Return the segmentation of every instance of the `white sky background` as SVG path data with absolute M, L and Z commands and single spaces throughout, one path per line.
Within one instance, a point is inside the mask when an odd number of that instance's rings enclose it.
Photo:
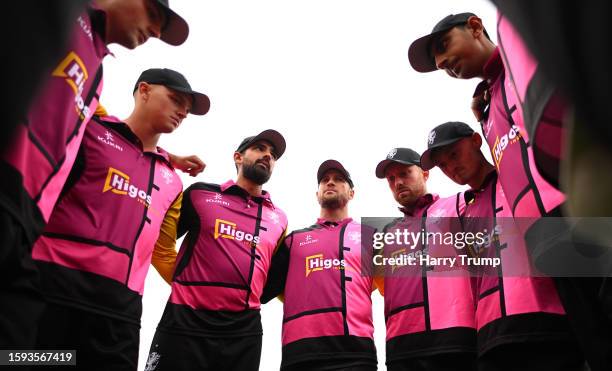
M 105 81 L 101 101 L 111 114 L 125 119 L 133 108 L 132 88 L 139 74 L 147 68 L 164 67 L 175 69 L 186 76 L 194 89 L 207 94 L 211 100 L 211 111 L 205 116 L 188 116 L 177 131 L 162 138 L 160 145 L 170 152 L 183 155 L 196 154 L 208 164 L 206 170 L 195 179 L 181 174 L 185 187 L 196 181 L 219 183 L 235 177 L 232 153 L 244 137 L 272 128 L 282 133 L 287 140 L 287 152 L 277 163 L 272 178 L 265 186 L 275 203 L 288 214 L 290 231 L 310 225 L 318 218 L 319 208 L 315 198 L 317 165 L 329 158 L 338 159 L 350 171 L 355 182 L 356 195 L 349 208 L 354 219 L 364 216 L 400 216 L 385 180 L 375 178 L 374 167 L 393 147 L 409 147 L 421 152 L 426 148 L 427 134 L 433 127 L 447 121 L 463 121 L 480 131 L 470 110 L 471 94 L 477 82 L 452 80 L 442 72 L 419 74 L 410 67 L 406 51 L 413 40 L 431 31 L 436 22 L 448 14 L 471 11 L 481 17 L 491 37 L 495 40 L 495 8 L 486 0 L 411 1 L 407 0 L 309 0 L 250 0 L 201 1 L 173 0 L 171 6 L 189 22 L 191 31 L 187 43 L 174 48 L 155 39 L 131 52 L 115 45 L 110 48 L 116 56 L 105 59 Z M 139 369 L 143 370 L 151 341 L 169 294 L 169 287 L 151 267 L 145 288 Z M 282 304 L 276 300 L 261 307 L 264 331 L 261 370 L 277 370 L 280 364 Z M 380 370 L 384 370 L 385 333 L 382 298 L 377 292 L 373 294 L 375 336 Z M 436 169 L 432 172 L 428 185 L 429 191 L 448 196 L 461 189 Z

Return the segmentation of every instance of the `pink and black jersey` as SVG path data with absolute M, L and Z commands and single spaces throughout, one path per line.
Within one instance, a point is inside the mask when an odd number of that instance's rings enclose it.
M 484 68 L 484 72 L 487 79 L 479 88 L 488 87 L 491 94 L 491 100 L 484 119 L 481 123 L 484 136 L 491 150 L 492 157 L 511 212 L 514 217 L 528 217 L 535 218 L 549 214 L 559 206 L 565 199 L 563 194 L 541 176 L 535 165 L 533 149 L 530 145 L 525 128 L 519 102 L 514 94 L 510 77 L 505 71 L 500 51 L 496 49 Z
M 111 117 L 96 118 L 87 126 L 77 160 L 59 200 L 42 235 L 33 247 L 33 257 L 37 262 L 42 275 L 43 292 L 51 301 L 139 323 L 141 314 L 141 302 L 146 274 L 150 265 L 152 253 L 167 211 L 180 195 L 182 190 L 181 180 L 170 164 L 167 153 L 158 147 L 158 152 L 144 152 L 140 141 L 127 125 Z
M 272 256 L 287 229 L 287 217 L 281 209 L 275 206 L 267 192 L 258 197 L 252 196 L 231 180 L 220 185 L 204 183 L 194 183 L 184 193 L 177 236 L 187 233 L 180 249 L 173 279 L 171 295 L 157 330 L 177 333 L 224 337 L 262 334 L 260 316 L 260 298 L 269 270 Z
M 105 15 L 101 10 L 90 9 L 75 19 L 68 47 L 50 73 L 42 89 L 32 103 L 27 117 L 16 129 L 9 148 L 4 153 L 0 162 L 0 170 L 3 180 L 0 184 L 0 206 L 13 215 L 22 225 L 32 245 L 39 235 L 49 218 L 74 162 L 85 131 L 86 125 L 96 110 L 102 85 L 102 60 L 108 53 L 103 37 Z
M 499 258 L 501 263 L 498 267 L 485 266 L 479 267 L 477 286 L 478 301 L 476 315 L 479 354 L 483 354 L 496 346 L 513 343 L 569 340 L 570 334 L 567 319 L 552 279 L 545 277 L 531 277 L 530 261 L 522 234 L 512 221 L 512 215 L 495 171 L 489 174 L 481 189 L 465 191 L 466 206 L 461 218 L 462 229 L 467 232 L 475 232 L 488 231 L 487 244 L 477 248 L 480 257 Z
M 269 300 L 284 292 L 284 309 L 282 335 L 282 359 L 281 368 L 306 362 L 333 360 L 338 362 L 350 361 L 351 365 L 359 364 L 376 365 L 376 352 L 373 340 L 372 301 L 373 281 L 371 273 L 371 256 L 363 256 L 362 241 L 368 241 L 374 231 L 348 218 L 337 222 L 320 219 L 313 226 L 293 232 L 287 236 L 274 257 L 270 274 L 262 300 Z
M 497 23 L 497 29 L 499 48 L 509 88 L 508 93 L 513 94 L 516 107 L 522 119 L 516 123 L 526 135 L 527 140 L 533 150 L 534 161 L 538 170 L 547 181 L 558 188 L 559 165 L 562 154 L 565 132 L 563 121 L 568 111 L 568 104 L 560 96 L 553 85 L 549 83 L 545 77 L 542 68 L 531 54 L 518 32 L 506 18 L 499 13 Z
M 407 358 L 424 357 L 442 353 L 475 353 L 476 345 L 475 316 L 475 279 L 471 277 L 467 271 L 458 271 L 450 272 L 423 264 L 415 264 L 402 266 L 386 265 L 384 275 L 385 316 L 387 329 L 386 342 L 387 362 L 400 361 Z M 414 210 L 401 209 L 406 216 L 385 227 L 385 232 L 406 231 L 413 233 L 443 233 L 459 231 L 460 226 L 458 217 L 463 210 L 462 194 L 442 199 L 436 195 L 428 194 L 419 199 Z M 421 239 L 417 246 L 409 247 L 403 244 L 386 244 L 383 249 L 383 255 L 388 258 L 404 255 L 418 258 L 424 254 L 437 257 L 457 255 L 457 251 L 434 240 L 423 243 Z

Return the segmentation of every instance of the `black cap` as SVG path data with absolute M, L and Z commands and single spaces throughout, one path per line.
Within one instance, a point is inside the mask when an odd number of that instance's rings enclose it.
M 286 147 L 286 143 L 284 137 L 278 132 L 272 129 L 268 129 L 263 131 L 257 135 L 248 137 L 243 140 L 237 148 L 235 152 L 241 152 L 249 148 L 253 144 L 258 141 L 265 140 L 272 144 L 274 148 L 274 154 L 277 160 L 282 156 L 285 151 Z
M 376 176 L 381 179 L 385 178 L 385 171 L 388 166 L 393 162 L 405 165 L 416 165 L 420 167 L 420 155 L 415 151 L 411 149 L 407 148 L 395 148 L 390 151 L 385 159 L 378 163 L 376 170 Z
M 435 167 L 431 158 L 431 153 L 433 149 L 443 147 L 456 142 L 462 139 L 473 135 L 474 131 L 470 126 L 462 122 L 448 122 L 434 128 L 428 135 L 428 148 L 421 156 L 421 167 L 425 170 L 429 170 Z
M 192 90 L 190 85 L 183 75 L 173 70 L 164 68 L 163 69 L 153 68 L 142 72 L 134 87 L 135 92 L 140 82 L 146 82 L 152 84 L 164 85 L 166 87 L 182 93 L 190 94 L 193 99 L 192 107 L 190 113 L 197 115 L 203 115 L 207 113 L 210 107 L 210 100 L 206 95 Z
M 317 172 L 317 182 L 320 183 L 326 172 L 333 169 L 339 171 L 344 177 L 347 182 L 351 188 L 354 188 L 354 184 L 350 176 L 350 174 L 343 166 L 339 161 L 331 159 L 322 162 Z
M 472 16 L 476 15 L 472 13 L 466 12 L 467 13 L 453 14 L 449 15 L 444 18 L 435 25 L 431 33 L 416 40 L 410 45 L 408 53 L 410 64 L 417 72 L 429 72 L 438 70 L 431 52 L 431 45 L 432 39 L 446 32 L 456 26 L 467 23 L 467 20 Z
M 187 38 L 189 34 L 189 27 L 186 21 L 180 16 L 172 10 L 170 8 L 168 0 L 157 0 L 157 2 L 165 12 L 166 16 L 166 22 L 161 31 L 160 39 L 168 44 L 176 46 L 182 44 Z

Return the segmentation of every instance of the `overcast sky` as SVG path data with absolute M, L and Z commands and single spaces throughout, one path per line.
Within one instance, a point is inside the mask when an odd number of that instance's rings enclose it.
M 352 174 L 356 195 L 349 208 L 353 219 L 368 216 L 398 216 L 399 212 L 385 181 L 374 177 L 375 166 L 393 147 L 409 147 L 419 152 L 425 150 L 428 130 L 447 121 L 463 121 L 480 131 L 470 110 L 471 94 L 477 82 L 452 80 L 442 72 L 419 74 L 410 68 L 406 51 L 413 40 L 431 31 L 436 22 L 448 14 L 470 11 L 480 15 L 491 37 L 495 40 L 495 8 L 486 0 L 411 1 L 407 0 L 309 0 L 230 0 L 220 1 L 172 0 L 171 6 L 189 22 L 191 31 L 187 43 L 174 48 L 155 39 L 133 51 L 112 45 L 113 55 L 104 60 L 105 80 L 101 101 L 109 113 L 125 119 L 133 108 L 132 88 L 141 71 L 155 67 L 172 68 L 184 74 L 194 89 L 207 94 L 211 100 L 211 111 L 205 116 L 188 116 L 177 131 L 162 138 L 160 145 L 170 152 L 183 155 L 196 154 L 207 163 L 206 171 L 196 178 L 182 176 L 185 188 L 195 181 L 221 183 L 236 176 L 232 158 L 234 149 L 244 137 L 272 128 L 282 133 L 287 140 L 287 152 L 277 163 L 272 178 L 265 186 L 276 205 L 288 213 L 290 230 L 312 225 L 320 213 L 316 198 L 316 170 L 322 161 L 331 158 L 341 161 Z M 169 288 L 151 267 L 145 291 L 139 370 L 144 368 L 151 340 L 169 294 Z M 282 303 L 275 301 L 262 307 L 264 334 L 261 370 L 277 370 L 280 364 Z M 374 293 L 375 339 L 379 357 L 379 370 L 385 370 L 383 301 L 378 293 Z M 434 169 L 428 183 L 428 190 L 446 197 L 462 189 Z

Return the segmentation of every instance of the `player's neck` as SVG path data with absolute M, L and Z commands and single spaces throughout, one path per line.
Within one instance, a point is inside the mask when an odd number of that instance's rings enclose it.
M 327 221 L 338 222 L 348 218 L 348 206 L 343 206 L 345 207 L 333 209 L 321 208 L 320 214 L 320 218 L 325 220 Z
M 477 175 L 472 178 L 468 184 L 472 189 L 480 189 L 483 187 L 484 183 L 488 176 L 492 171 L 495 171 L 495 167 L 491 164 L 485 160 L 484 160 L 478 171 Z
M 140 118 L 136 115 L 132 114 L 127 118 L 124 121 L 130 128 L 135 135 L 139 138 L 142 144 L 144 152 L 156 152 L 161 133 L 155 131 L 147 125 L 146 125 L 145 121 Z
M 235 183 L 241 188 L 248 192 L 251 196 L 255 196 L 257 197 L 261 196 L 263 192 L 262 189 L 262 185 L 258 184 L 243 176 L 239 175 Z

